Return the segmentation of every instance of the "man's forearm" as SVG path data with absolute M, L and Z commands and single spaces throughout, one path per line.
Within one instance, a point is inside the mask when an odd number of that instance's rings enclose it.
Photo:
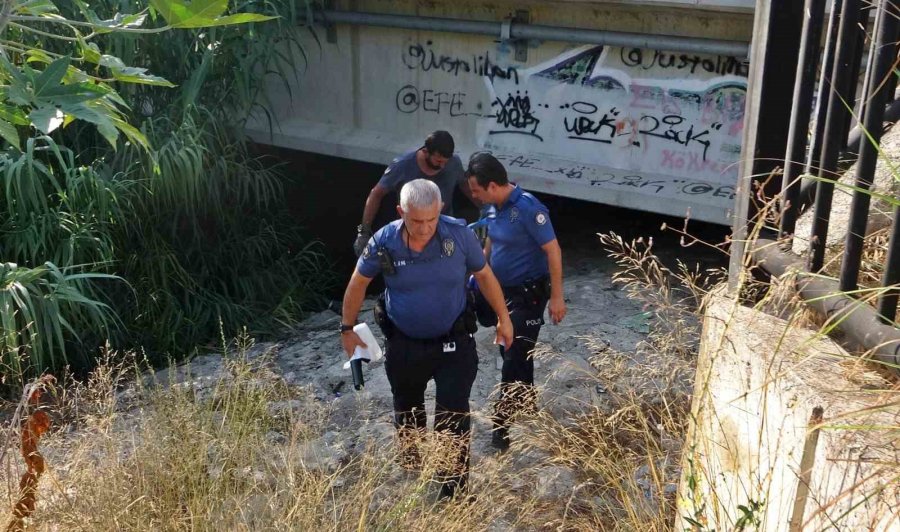
M 555 240 L 544 249 L 547 254 L 551 285 L 551 297 L 563 297 L 563 281 L 562 266 L 561 249 Z
M 371 190 L 366 200 L 361 223 L 370 228 L 377 214 L 384 196 L 376 187 Z
M 365 296 L 365 292 L 368 282 L 365 277 L 360 274 L 355 269 L 345 291 L 342 307 L 342 322 L 348 325 L 355 324 Z

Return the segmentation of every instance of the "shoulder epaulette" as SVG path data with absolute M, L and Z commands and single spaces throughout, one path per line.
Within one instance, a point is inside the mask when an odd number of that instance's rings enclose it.
M 466 226 L 466 220 L 453 217 L 446 215 L 441 215 L 440 220 L 445 223 L 452 225 L 461 226 Z

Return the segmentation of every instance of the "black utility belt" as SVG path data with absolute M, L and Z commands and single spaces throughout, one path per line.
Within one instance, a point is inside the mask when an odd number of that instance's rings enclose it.
M 541 300 L 549 299 L 550 295 L 550 281 L 549 276 L 544 276 L 539 278 L 528 280 L 519 285 L 511 286 L 503 286 L 502 291 L 506 297 L 524 296 L 528 299 Z
M 474 310 L 468 304 L 465 309 L 454 322 L 449 331 L 443 335 L 434 338 L 426 339 L 418 339 L 410 337 L 410 339 L 425 342 L 445 342 L 454 337 L 473 334 L 477 331 L 477 324 Z M 373 309 L 374 317 L 376 323 L 379 327 L 386 338 L 390 338 L 393 334 L 399 330 L 388 316 L 386 306 L 384 292 L 378 298 Z

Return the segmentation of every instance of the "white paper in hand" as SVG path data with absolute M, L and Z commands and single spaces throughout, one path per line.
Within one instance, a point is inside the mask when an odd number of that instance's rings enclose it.
M 364 322 L 354 326 L 353 330 L 367 346 L 367 350 L 360 347 L 356 348 L 353 355 L 343 366 L 344 369 L 350 369 L 350 360 L 361 359 L 367 362 L 376 361 L 382 359 L 382 349 L 375 338 L 367 324 Z

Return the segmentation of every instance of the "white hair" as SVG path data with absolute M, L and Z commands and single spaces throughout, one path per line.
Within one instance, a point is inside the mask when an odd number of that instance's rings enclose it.
M 410 181 L 403 186 L 400 192 L 400 204 L 401 208 L 404 212 L 408 212 L 412 208 L 426 208 L 430 207 L 436 202 L 440 203 L 442 199 L 439 187 L 432 181 L 420 178 Z

